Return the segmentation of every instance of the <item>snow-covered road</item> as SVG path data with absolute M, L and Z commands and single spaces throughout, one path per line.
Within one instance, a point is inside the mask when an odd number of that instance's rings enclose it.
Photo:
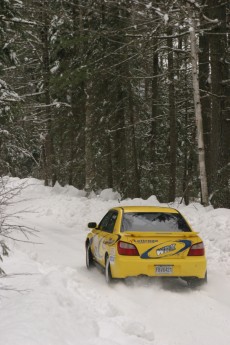
M 132 343 L 132 345 L 217 345 L 230 345 L 230 210 L 205 208 L 198 204 L 187 206 L 174 204 L 189 220 L 195 230 L 199 231 L 206 245 L 209 279 L 207 286 L 195 291 L 188 288 L 182 281 L 141 278 L 133 279 L 107 286 L 103 274 L 96 269 L 89 271 L 85 268 L 85 258 L 84 243 L 87 232 L 86 224 L 90 221 L 98 221 L 110 207 L 117 205 L 116 195 L 109 191 L 104 191 L 99 197 L 85 198 L 83 193 L 71 187 L 62 188 L 58 185 L 53 188 L 45 187 L 38 180 L 29 180 L 30 186 L 26 188 L 18 198 L 21 202 L 13 206 L 14 211 L 24 210 L 19 221 L 39 231 L 38 236 L 31 239 L 42 244 L 27 244 L 19 242 L 10 243 L 11 252 L 1 265 L 9 276 L 0 279 L 0 345 L 126 345 Z M 140 199 L 123 201 L 122 205 L 158 205 L 155 196 L 146 201 Z M 14 179 L 16 185 L 20 180 Z

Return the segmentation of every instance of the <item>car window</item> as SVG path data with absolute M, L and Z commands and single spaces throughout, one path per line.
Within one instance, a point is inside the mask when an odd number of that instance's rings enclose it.
M 115 211 L 109 211 L 104 217 L 101 221 L 99 225 L 99 228 L 100 230 L 112 233 L 114 228 L 115 223 L 117 218 L 118 213 Z
M 118 213 L 116 212 L 114 212 L 111 216 L 108 223 L 106 227 L 106 230 L 104 230 L 110 233 L 112 233 L 114 229 L 115 224 L 117 217 Z
M 108 223 L 112 213 L 112 211 L 109 211 L 103 218 L 99 224 L 98 228 L 101 230 L 104 230 L 106 227 Z
M 121 231 L 129 231 L 152 232 L 187 232 L 191 231 L 191 230 L 185 220 L 180 214 L 174 213 L 159 212 L 149 213 L 140 213 L 126 213 L 123 215 L 122 226 Z

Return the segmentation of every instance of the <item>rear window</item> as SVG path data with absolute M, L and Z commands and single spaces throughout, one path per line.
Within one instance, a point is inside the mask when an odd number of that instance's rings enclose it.
M 185 220 L 180 214 L 176 213 L 165 213 L 161 212 L 147 213 L 136 212 L 134 213 L 124 213 L 122 223 L 121 231 L 123 232 L 127 231 L 148 232 L 190 232 L 191 230 Z

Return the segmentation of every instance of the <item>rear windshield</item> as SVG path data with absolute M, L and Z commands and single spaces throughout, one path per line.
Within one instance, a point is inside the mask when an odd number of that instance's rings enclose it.
M 124 213 L 123 217 L 121 230 L 122 232 L 127 231 L 150 232 L 190 232 L 191 230 L 185 220 L 181 215 L 177 213 L 172 213 L 158 212 L 150 213 L 136 212 L 134 213 Z

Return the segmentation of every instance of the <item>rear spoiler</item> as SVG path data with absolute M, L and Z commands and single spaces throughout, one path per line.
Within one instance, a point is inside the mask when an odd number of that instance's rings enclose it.
M 182 237 L 186 238 L 195 237 L 197 236 L 198 232 L 159 232 L 143 232 L 129 231 L 125 231 L 124 234 L 124 236 L 131 237 L 176 237 L 174 238 Z

